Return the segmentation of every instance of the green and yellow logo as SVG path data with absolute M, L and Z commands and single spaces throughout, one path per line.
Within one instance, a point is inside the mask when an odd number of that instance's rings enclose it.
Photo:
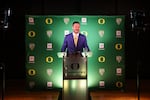
M 99 56 L 98 59 L 99 62 L 105 62 L 105 57 L 103 56 Z
M 99 18 L 98 20 L 98 24 L 104 24 L 105 23 L 105 19 L 103 18 Z
M 121 50 L 122 48 L 122 44 L 119 43 L 115 45 L 115 49 L 117 50 Z
M 52 58 L 54 57 L 49 56 L 47 57 L 46 58 L 46 62 L 48 63 L 52 63 L 54 59 Z
M 45 21 L 46 24 L 52 24 L 53 23 L 53 19 L 51 18 L 46 18 Z
M 80 32 L 86 36 L 89 34 L 87 33 L 89 32 L 85 31 Z
M 28 72 L 29 77 L 30 76 L 34 76 L 36 73 L 35 69 L 29 69 Z
M 33 31 L 29 31 L 28 34 L 29 37 L 35 37 L 36 33 Z
M 119 81 L 117 82 L 116 83 L 116 87 L 121 88 L 123 87 L 123 83 Z

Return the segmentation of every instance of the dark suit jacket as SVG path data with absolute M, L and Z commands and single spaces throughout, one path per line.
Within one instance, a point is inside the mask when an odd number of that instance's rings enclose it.
M 66 48 L 67 49 L 67 53 L 69 54 L 79 52 L 83 52 L 83 48 L 86 48 L 87 51 L 91 51 L 90 50 L 87 44 L 86 36 L 80 33 L 78 39 L 78 41 L 77 46 L 75 46 L 73 37 L 73 33 L 69 33 L 71 34 L 66 35 L 64 41 L 64 42 L 61 49 L 62 52 L 66 52 Z

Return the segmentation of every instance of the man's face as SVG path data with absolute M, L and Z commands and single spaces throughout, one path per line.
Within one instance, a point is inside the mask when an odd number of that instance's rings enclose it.
M 72 26 L 72 28 L 74 33 L 79 33 L 80 29 L 80 24 L 76 23 Z

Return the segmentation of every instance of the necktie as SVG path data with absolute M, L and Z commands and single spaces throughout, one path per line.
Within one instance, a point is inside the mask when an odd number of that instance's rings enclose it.
M 78 38 L 77 34 L 74 35 L 74 40 L 75 46 L 77 46 Z

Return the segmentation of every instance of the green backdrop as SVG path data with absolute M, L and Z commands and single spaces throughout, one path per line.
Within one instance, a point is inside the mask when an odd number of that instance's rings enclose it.
M 26 84 L 27 88 L 32 90 L 37 89 L 53 89 L 62 88 L 63 84 L 63 74 L 62 72 L 63 62 L 61 58 L 58 58 L 57 53 L 60 52 L 64 37 L 68 33 L 72 32 L 72 21 L 78 21 L 82 24 L 80 29 L 81 33 L 86 35 L 87 37 L 88 44 L 92 52 L 93 56 L 88 58 L 88 87 L 92 89 L 123 89 L 125 86 L 125 34 L 124 30 L 125 18 L 124 16 L 115 16 L 93 15 L 25 15 L 26 25 L 25 39 L 26 49 L 26 60 L 25 64 L 26 70 Z

